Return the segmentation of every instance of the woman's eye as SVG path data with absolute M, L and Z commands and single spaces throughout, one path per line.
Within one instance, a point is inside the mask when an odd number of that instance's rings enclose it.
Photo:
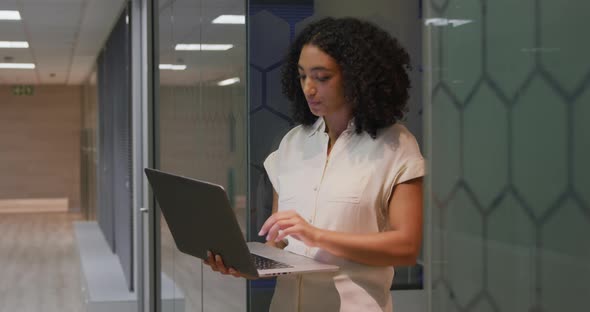
M 320 76 L 316 77 L 317 80 L 321 82 L 324 82 L 329 80 L 331 78 L 328 76 Z
M 304 75 L 298 75 L 298 79 L 301 80 L 305 79 L 307 77 Z

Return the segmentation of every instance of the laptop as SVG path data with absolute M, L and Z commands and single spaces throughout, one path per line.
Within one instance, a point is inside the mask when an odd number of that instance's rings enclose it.
M 207 259 L 207 251 L 221 255 L 226 267 L 232 267 L 241 273 L 252 278 L 274 276 L 288 274 L 298 274 L 318 272 L 331 272 L 339 270 L 338 266 L 321 263 L 316 260 L 257 242 L 246 242 L 243 235 L 226 193 L 222 186 L 207 182 L 180 176 L 152 169 L 146 168 L 145 172 L 178 249 L 182 252 L 204 260 Z

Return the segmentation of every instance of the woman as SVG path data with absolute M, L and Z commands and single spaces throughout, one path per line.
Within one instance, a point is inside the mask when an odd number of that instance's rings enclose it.
M 410 84 L 406 71 L 409 67 L 409 55 L 393 37 L 370 23 L 351 18 L 325 18 L 308 26 L 298 35 L 288 54 L 282 77 L 283 92 L 294 104 L 294 120 L 301 124 L 286 134 L 277 150 L 268 156 L 264 165 L 274 189 L 273 213 L 262 226 L 259 235 L 265 235 L 269 244 L 328 263 L 340 265 L 340 271 L 333 273 L 309 274 L 279 277 L 270 311 L 392 311 L 389 288 L 394 274 L 393 266 L 414 264 L 419 253 L 422 234 L 422 177 L 424 173 L 424 161 L 414 137 L 404 126 L 397 123 L 404 116 Z M 212 255 L 206 263 L 221 273 L 241 276 L 239 272 L 225 267 L 220 256 Z

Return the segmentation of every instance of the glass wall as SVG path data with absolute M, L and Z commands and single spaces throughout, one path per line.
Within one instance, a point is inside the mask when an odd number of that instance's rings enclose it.
M 222 185 L 228 192 L 232 205 L 244 232 L 246 231 L 246 141 L 247 135 L 246 120 L 245 72 L 246 52 L 245 48 L 246 28 L 243 20 L 230 24 L 215 19 L 222 15 L 245 15 L 245 0 L 186 0 L 168 1 L 160 0 L 159 5 L 159 56 L 155 59 L 159 64 L 159 95 L 156 100 L 155 118 L 156 122 L 156 164 L 162 170 Z M 163 311 L 244 311 L 246 307 L 246 280 L 223 276 L 202 265 L 200 259 L 178 252 L 163 216 L 161 222 L 159 251 L 161 255 L 162 284 L 161 289 Z
M 108 38 L 97 59 L 98 115 L 98 148 L 99 172 L 97 179 L 99 196 L 97 201 L 98 205 L 97 218 L 98 224 L 111 250 L 117 255 L 125 276 L 127 287 L 130 291 L 134 291 L 134 260 L 132 188 L 131 179 L 132 166 L 131 143 L 131 101 L 130 87 L 131 77 L 130 40 L 129 7 L 126 5 L 120 14 Z
M 432 243 L 433 297 L 431 311 L 586 311 L 590 287 L 586 281 L 590 278 L 590 245 L 585 241 L 590 235 L 589 160 L 590 154 L 590 132 L 587 121 L 590 117 L 590 67 L 587 60 L 590 44 L 582 35 L 590 3 L 578 0 L 558 1 L 505 1 L 429 0 L 425 2 L 426 59 L 431 64 L 426 68 L 427 146 L 431 172 L 431 192 L 428 206 L 433 226 L 431 235 Z
M 96 72 L 94 69 L 83 86 L 83 90 L 81 112 L 81 148 L 80 157 L 81 165 L 80 169 L 81 173 L 81 188 L 80 195 L 81 199 L 80 208 L 84 219 L 89 220 L 96 220 L 97 216 L 97 193 L 96 195 L 97 186 L 96 182 L 97 178 L 97 168 L 98 164 L 97 149 L 98 106 L 98 91 L 96 81 Z

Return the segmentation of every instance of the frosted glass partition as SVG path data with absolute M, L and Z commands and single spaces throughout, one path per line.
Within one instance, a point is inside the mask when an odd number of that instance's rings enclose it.
M 587 122 L 590 117 L 590 67 L 587 57 L 590 51 L 590 42 L 582 36 L 590 4 L 585 1 L 506 1 L 429 0 L 424 3 L 426 12 L 424 21 L 427 47 L 426 87 L 427 147 L 431 171 L 431 191 L 428 208 L 432 221 L 432 311 L 585 311 L 590 290 L 590 244 L 586 241 L 590 234 L 590 164 L 590 129 Z

